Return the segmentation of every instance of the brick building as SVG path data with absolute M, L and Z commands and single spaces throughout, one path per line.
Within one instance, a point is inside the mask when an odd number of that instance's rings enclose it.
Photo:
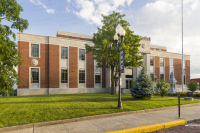
M 22 33 L 18 33 L 18 51 L 22 53 L 22 57 L 21 59 L 25 62 L 20 66 L 18 66 L 18 70 L 20 78 L 20 84 L 18 87 L 18 95 L 34 95 L 57 94 L 82 93 L 101 93 L 110 92 L 111 83 L 110 82 L 110 69 L 102 69 L 94 67 L 96 63 L 93 59 L 93 54 L 91 53 L 85 54 L 85 44 L 93 45 L 92 40 L 91 42 L 93 36 L 74 33 L 62 31 L 57 31 L 57 37 L 36 35 L 32 34 Z M 141 47 L 139 49 L 140 52 L 144 57 L 143 61 L 148 73 L 154 80 L 155 76 L 158 80 L 162 78 L 168 81 L 170 77 L 170 72 L 174 71 L 175 76 L 178 85 L 177 88 L 180 89 L 182 68 L 182 58 L 181 54 L 167 52 L 167 48 L 165 47 L 153 45 L 150 44 L 150 38 L 146 37 L 142 37 L 141 43 Z M 125 69 L 125 71 L 122 75 L 122 88 L 130 89 L 130 84 L 131 80 L 135 80 L 139 73 L 142 68 L 134 68 L 132 69 Z M 190 81 L 190 55 L 184 55 L 184 70 L 185 68 L 184 83 L 186 86 Z

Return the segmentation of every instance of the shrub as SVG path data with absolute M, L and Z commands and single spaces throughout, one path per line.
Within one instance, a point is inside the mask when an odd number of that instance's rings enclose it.
M 147 68 L 143 67 L 140 73 L 135 82 L 136 82 L 130 90 L 133 98 L 139 99 L 144 98 L 151 98 L 153 96 L 154 92 L 154 84 L 151 79 L 149 75 L 147 74 L 146 69 Z
M 188 89 L 189 90 L 193 92 L 195 92 L 198 86 L 197 82 L 196 81 L 192 81 L 187 85 Z
M 179 95 L 182 96 L 187 96 L 186 92 L 180 92 Z
M 170 84 L 169 83 L 165 83 L 167 82 L 165 81 L 163 79 L 157 83 L 157 88 L 159 89 L 159 93 L 162 98 L 163 96 L 167 95 L 168 91 L 169 93 L 170 88 Z

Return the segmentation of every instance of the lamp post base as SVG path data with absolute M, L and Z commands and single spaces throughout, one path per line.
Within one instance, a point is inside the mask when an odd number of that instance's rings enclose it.
M 123 109 L 121 101 L 119 102 L 118 100 L 118 105 L 117 109 Z

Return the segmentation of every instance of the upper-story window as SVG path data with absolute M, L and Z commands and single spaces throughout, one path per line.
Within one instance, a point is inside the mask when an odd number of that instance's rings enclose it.
M 170 59 L 170 76 L 172 71 L 174 72 L 174 59 Z
M 79 60 L 85 60 L 85 49 L 79 49 Z
M 39 44 L 31 44 L 31 57 L 39 57 Z
M 68 48 L 66 47 L 61 47 L 61 59 L 68 59 Z
M 150 57 L 150 66 L 154 66 L 154 57 Z
M 186 69 L 186 61 L 183 61 L 183 69 Z
M 155 47 L 154 50 L 157 50 Z
M 67 38 L 72 39 L 72 36 L 67 36 Z
M 88 37 L 87 39 L 86 37 L 85 41 L 89 41 Z
M 160 67 L 164 67 L 164 58 L 160 58 Z
M 162 49 L 158 50 L 161 51 L 162 51 Z
M 80 40 L 82 39 L 78 37 L 75 39 Z

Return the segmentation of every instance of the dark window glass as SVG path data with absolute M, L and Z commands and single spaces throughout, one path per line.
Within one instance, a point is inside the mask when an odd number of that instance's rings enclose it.
M 68 59 L 68 48 L 66 47 L 61 47 L 61 59 Z
M 125 75 L 127 79 L 128 78 L 133 78 L 133 75 Z
M 89 41 L 90 40 L 86 38 L 85 41 Z
M 154 57 L 150 57 L 150 66 L 154 66 Z
M 79 70 L 79 83 L 85 83 L 85 70 Z
M 82 39 L 78 37 L 75 39 L 80 40 Z
M 79 49 L 79 60 L 85 60 L 85 49 Z
M 67 38 L 71 39 L 73 37 L 71 36 L 67 36 Z
M 31 68 L 31 83 L 39 83 L 39 68 Z
M 150 74 L 150 76 L 152 80 L 153 82 L 154 80 L 154 74 Z
M 100 73 L 95 73 L 95 83 L 101 83 L 101 77 Z
M 31 57 L 39 57 L 39 44 L 31 44 Z
M 164 81 L 164 74 L 160 74 L 160 82 L 163 78 Z
M 184 74 L 184 85 L 186 85 L 186 76 Z
M 68 70 L 66 69 L 61 69 L 61 83 L 68 83 Z

